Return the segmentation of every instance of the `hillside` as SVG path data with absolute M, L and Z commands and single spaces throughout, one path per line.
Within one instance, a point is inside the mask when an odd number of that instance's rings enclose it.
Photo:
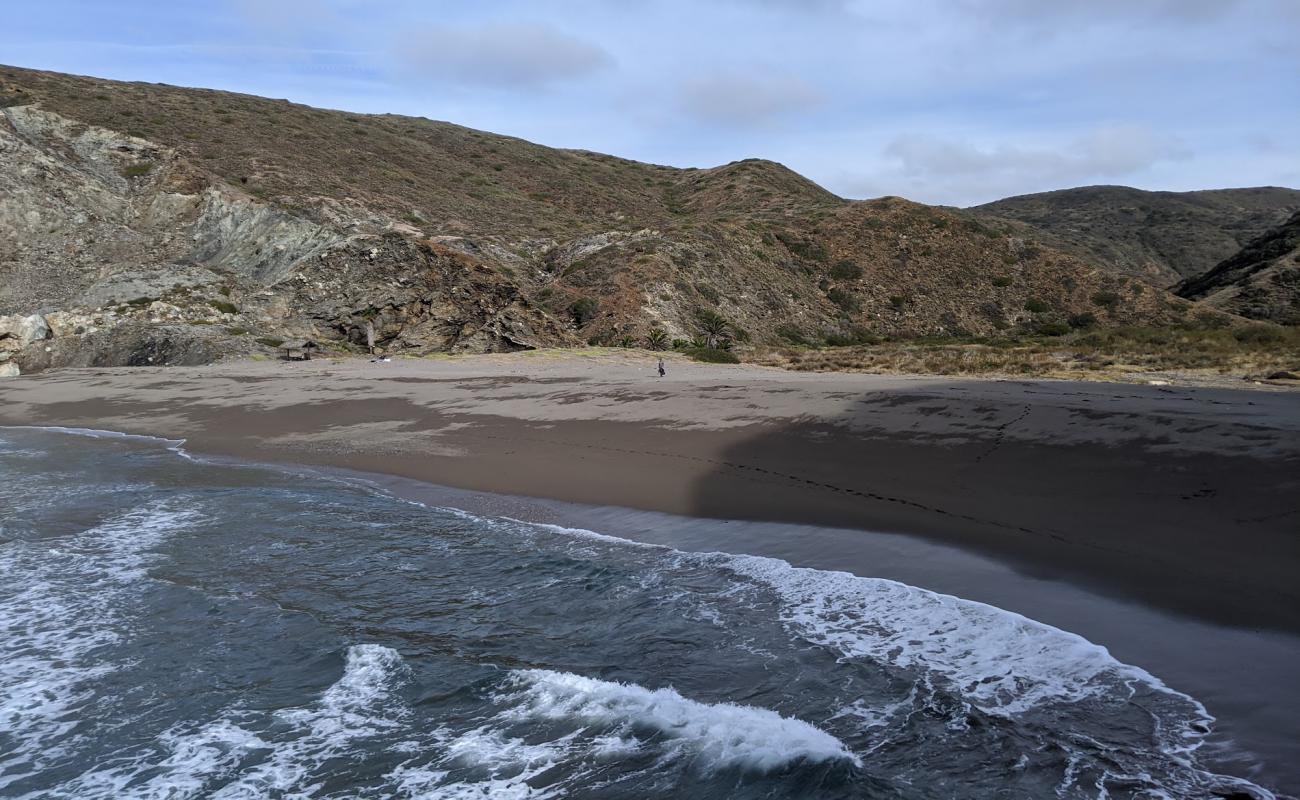
M 1091 186 L 1007 198 L 966 210 L 982 219 L 1022 224 L 1043 242 L 1095 264 L 1166 287 L 1204 272 L 1300 210 L 1300 190 L 1274 187 L 1177 192 L 1153 192 L 1118 186 Z
M 1186 300 L 1034 241 L 1015 225 L 895 199 L 845 201 L 777 163 L 750 159 L 710 169 L 680 169 L 540 145 L 426 119 L 329 111 L 228 92 L 109 81 L 0 66 L 0 316 L 0 347 L 26 370 L 67 364 L 197 363 L 228 353 L 270 352 L 281 340 L 309 338 L 333 348 L 363 348 L 370 337 L 387 352 L 484 351 L 638 340 L 659 328 L 672 340 L 698 335 L 702 317 L 721 317 L 741 342 L 855 341 L 877 336 L 958 335 L 1184 320 L 1195 310 Z
M 1244 317 L 1290 325 L 1300 325 L 1300 212 L 1286 222 L 1250 243 L 1240 251 L 1203 274 L 1187 280 L 1178 285 L 1174 291 L 1185 298 L 1202 301 L 1208 306 Z

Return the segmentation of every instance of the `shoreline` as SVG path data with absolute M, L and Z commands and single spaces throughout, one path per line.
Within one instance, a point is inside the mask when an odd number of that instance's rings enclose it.
M 337 480 L 403 502 L 552 527 L 681 551 L 775 558 L 793 567 L 890 580 L 938 594 L 985 605 L 1105 648 L 1116 661 L 1146 671 L 1153 681 L 1202 705 L 1215 720 L 1212 733 L 1198 750 L 1203 766 L 1219 774 L 1241 777 L 1276 791 L 1294 791 L 1300 783 L 1300 731 L 1300 691 L 1290 678 L 1300 661 L 1300 635 L 1250 631 L 1189 620 L 1138 604 L 1116 600 L 1076 586 L 1023 574 L 994 559 L 904 534 L 780 523 L 694 518 L 664 513 L 460 489 L 385 474 L 307 464 L 269 463 L 187 450 L 185 442 L 151 435 L 48 426 L 35 429 L 164 447 L 182 457 L 216 465 L 281 470 L 306 479 Z
M 353 469 L 460 489 L 713 519 L 784 523 L 900 533 L 1001 561 L 1026 576 L 1059 581 L 1212 624 L 1300 633 L 1300 535 L 1300 395 L 1282 392 L 806 373 L 674 363 L 668 379 L 659 382 L 634 356 L 566 357 L 542 354 L 399 362 L 232 362 L 204 367 L 64 370 L 0 383 L 0 424 L 82 427 L 182 439 L 196 452 L 262 462 Z

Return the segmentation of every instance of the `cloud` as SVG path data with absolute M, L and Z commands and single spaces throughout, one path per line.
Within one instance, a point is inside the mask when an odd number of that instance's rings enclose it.
M 1006 177 L 1037 176 L 1048 180 L 1065 181 L 1128 175 L 1147 168 L 1160 161 L 1186 158 L 1189 154 L 1176 137 L 1162 135 L 1138 126 L 1114 126 L 1100 129 L 1078 138 L 1062 148 L 1026 147 L 1011 145 L 983 148 L 967 143 L 921 135 L 895 138 L 886 148 L 885 154 L 896 161 L 905 175 L 914 176 Z
M 689 78 L 678 86 L 679 107 L 695 118 L 710 124 L 726 127 L 760 127 L 770 124 L 781 117 L 811 109 L 823 103 L 823 96 L 817 89 L 807 82 L 795 77 L 726 72 L 713 75 Z
M 1143 127 L 1123 125 L 1100 128 L 1057 147 L 1002 144 L 989 147 L 923 134 L 897 137 L 883 149 L 888 164 L 882 173 L 857 182 L 856 188 L 867 190 L 890 183 L 918 198 L 945 197 L 950 202 L 966 203 L 1020 193 L 1109 181 L 1140 174 L 1161 163 L 1189 158 L 1191 154 L 1179 138 L 1162 134 Z
M 1243 5 L 1243 0 L 1055 0 L 1049 3 L 1042 0 L 959 0 L 959 6 L 967 13 L 990 23 L 1002 25 L 1031 25 L 1064 23 L 1077 24 L 1092 24 L 1131 20 L 1153 20 L 1177 23 L 1205 23 L 1221 17 Z
M 400 38 L 396 51 L 399 61 L 419 76 L 470 86 L 528 89 L 586 77 L 611 67 L 613 58 L 600 46 L 570 35 L 541 22 L 513 22 L 509 23 L 489 23 L 477 27 L 457 28 L 442 26 L 428 27 Z

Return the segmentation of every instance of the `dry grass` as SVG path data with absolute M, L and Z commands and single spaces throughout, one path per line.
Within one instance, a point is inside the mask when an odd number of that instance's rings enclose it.
M 747 362 L 801 371 L 833 371 L 951 375 L 995 375 L 1074 378 L 1100 380 L 1125 380 L 1141 374 L 1178 372 L 1230 377 L 1265 376 L 1282 370 L 1300 374 L 1300 330 L 1260 325 L 1234 328 L 1207 329 L 1187 327 L 1140 328 L 1132 327 L 1078 333 L 1065 337 L 1034 337 L 994 340 L 920 340 L 884 342 L 879 344 L 832 348 L 773 347 L 752 349 L 745 356 Z

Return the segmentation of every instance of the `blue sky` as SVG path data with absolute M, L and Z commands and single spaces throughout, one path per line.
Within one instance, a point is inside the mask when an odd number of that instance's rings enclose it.
M 44 0 L 11 0 L 0 35 L 0 63 L 100 76 L 233 90 L 339 109 L 418 115 L 526 138 L 546 145 L 582 148 L 676 166 L 709 166 L 751 156 L 777 159 L 845 197 L 900 195 L 926 202 L 966 205 L 1014 194 L 1102 182 L 1175 190 L 1270 184 L 1300 186 L 1300 0 L 479 0 L 475 2 L 324 0 Z

